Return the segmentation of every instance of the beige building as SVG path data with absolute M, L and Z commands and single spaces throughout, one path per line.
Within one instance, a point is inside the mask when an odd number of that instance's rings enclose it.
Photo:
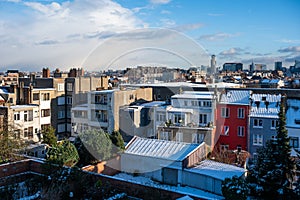
M 84 104 L 78 105 L 72 108 L 72 124 L 73 126 L 72 131 L 72 135 L 74 136 L 81 131 L 88 128 L 94 128 L 98 129 L 101 128 L 110 133 L 119 130 L 119 111 L 120 107 L 125 105 L 129 105 L 134 102 L 143 100 L 148 101 L 152 100 L 152 88 L 140 88 L 136 89 L 124 88 L 123 89 L 92 91 L 88 93 L 88 101 Z

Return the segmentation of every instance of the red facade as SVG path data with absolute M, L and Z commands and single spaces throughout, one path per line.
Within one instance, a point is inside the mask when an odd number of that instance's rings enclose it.
M 217 146 L 221 146 L 223 148 L 227 148 L 231 150 L 239 149 L 240 148 L 247 151 L 248 125 L 249 107 L 248 105 L 226 104 L 218 104 L 216 114 L 216 136 L 219 137 L 217 144 Z

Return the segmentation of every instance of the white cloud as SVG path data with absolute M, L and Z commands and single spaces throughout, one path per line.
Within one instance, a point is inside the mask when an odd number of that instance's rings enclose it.
M 300 40 L 284 39 L 280 40 L 279 41 L 279 42 L 293 44 L 299 44 L 300 42 Z
M 230 48 L 230 49 L 222 51 L 219 55 L 226 56 L 233 56 L 241 54 L 241 52 L 245 51 L 244 50 L 240 48 Z
M 199 37 L 199 39 L 204 40 L 212 41 L 223 40 L 229 38 L 236 37 L 240 35 L 239 33 L 232 34 L 226 33 L 220 32 L 222 33 L 211 34 L 203 35 Z
M 278 50 L 278 52 L 285 53 L 296 53 L 300 52 L 300 46 L 289 46 L 291 47 L 282 48 Z
M 208 16 L 219 17 L 219 16 L 223 16 L 225 14 L 217 13 L 208 13 Z
M 171 2 L 171 0 L 150 0 L 151 3 L 156 4 L 167 4 Z
M 82 61 L 88 54 L 101 40 L 106 38 L 116 33 L 143 27 L 144 23 L 136 17 L 132 11 L 123 7 L 119 4 L 109 0 L 101 0 L 95 1 L 81 0 L 60 3 L 56 2 L 19 2 L 19 6 L 24 6 L 23 16 L 16 18 L 0 19 L 0 44 L 2 48 L 0 50 L 0 57 L 2 66 L 12 67 L 31 66 L 45 66 L 47 65 L 68 67 L 80 65 Z

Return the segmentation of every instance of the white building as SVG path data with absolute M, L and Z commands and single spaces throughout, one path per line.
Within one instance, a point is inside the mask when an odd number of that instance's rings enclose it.
M 286 119 L 286 127 L 288 131 L 288 134 L 290 138 L 290 143 L 293 148 L 298 149 L 299 149 L 299 145 L 300 129 L 300 100 L 298 99 L 287 99 Z

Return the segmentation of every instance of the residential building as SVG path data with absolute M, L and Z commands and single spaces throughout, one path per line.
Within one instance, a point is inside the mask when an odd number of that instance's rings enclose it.
M 102 129 L 110 133 L 113 131 L 119 131 L 119 110 L 121 106 L 128 105 L 135 102 L 142 101 L 152 101 L 152 88 L 137 88 L 139 89 L 124 88 L 120 89 L 109 90 L 93 91 L 87 93 L 88 98 L 84 105 L 80 104 L 73 107 L 72 110 L 72 124 L 73 126 L 72 131 L 72 135 L 75 136 L 82 129 L 78 129 L 78 127 L 91 128 Z M 84 119 L 87 114 L 87 120 L 82 120 L 83 117 Z
M 266 145 L 267 140 L 275 139 L 277 133 L 276 128 L 278 124 L 278 114 L 280 109 L 281 95 L 271 94 L 251 94 L 251 104 L 249 130 L 249 143 L 248 145 L 250 154 L 255 157 L 257 149 Z
M 244 90 L 230 90 L 221 94 L 220 100 L 217 106 L 216 117 L 216 137 L 218 137 L 218 145 L 223 149 L 236 150 L 234 149 L 243 150 L 247 151 L 248 131 L 248 121 L 250 101 L 250 91 Z
M 171 106 L 166 107 L 166 117 L 167 121 L 163 124 L 159 125 L 157 135 L 158 139 L 168 140 L 181 142 L 196 143 L 202 143 L 203 141 L 208 145 L 213 148 L 216 141 L 214 135 L 215 128 L 214 124 L 215 120 L 215 115 L 216 97 L 214 92 L 184 92 L 183 94 L 179 94 L 171 96 Z
M 287 99 L 286 115 L 286 126 L 290 140 L 290 145 L 295 149 L 299 150 L 299 146 L 300 130 L 300 100 L 298 99 L 290 98 L 292 99 Z

